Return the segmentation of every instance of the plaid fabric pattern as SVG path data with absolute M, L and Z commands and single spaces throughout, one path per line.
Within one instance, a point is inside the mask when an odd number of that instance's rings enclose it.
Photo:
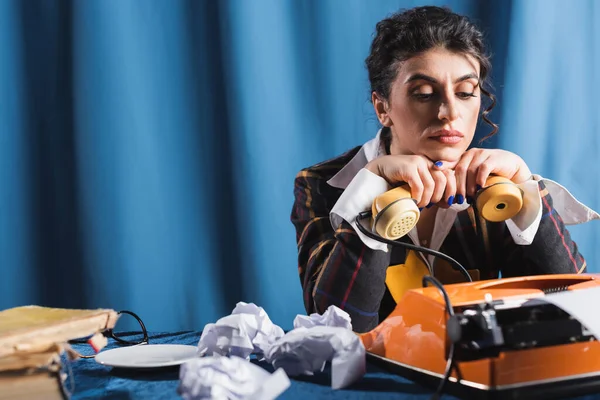
M 295 178 L 294 194 L 295 198 L 291 214 L 291 222 L 295 225 L 298 250 L 298 271 L 303 291 L 304 302 L 307 313 L 322 313 L 332 304 L 351 314 L 354 331 L 363 332 L 375 328 L 396 306 L 385 285 L 386 270 L 390 265 L 403 264 L 406 255 L 403 249 L 395 246 L 388 252 L 373 250 L 364 245 L 352 227 L 345 221 L 334 231 L 328 216 L 343 190 L 330 186 L 327 181 L 343 168 L 360 150 L 358 146 L 338 157 L 301 170 Z M 458 261 L 468 269 L 479 269 L 481 279 L 530 275 L 585 272 L 586 263 L 557 212 L 552 206 L 552 199 L 542 182 L 538 184 L 542 195 L 543 214 L 538 231 L 531 245 L 523 246 L 515 244 L 505 223 L 490 223 L 477 216 L 472 207 L 458 213 L 455 221 L 440 250 Z M 402 240 L 410 241 L 407 235 Z

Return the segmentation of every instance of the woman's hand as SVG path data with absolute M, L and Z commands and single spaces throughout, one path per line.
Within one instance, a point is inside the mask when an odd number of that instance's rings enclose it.
M 404 182 L 408 184 L 411 190 L 411 195 L 417 202 L 418 208 L 423 208 L 436 203 L 440 206 L 447 207 L 453 202 L 454 195 L 456 191 L 456 182 L 452 168 L 455 165 L 438 162 L 435 163 L 423 156 L 415 155 L 387 155 L 376 159 L 367 164 L 366 168 L 372 172 L 386 179 L 390 185 L 395 186 L 399 183 Z
M 478 187 L 483 187 L 488 177 L 492 174 L 507 178 L 517 184 L 527 181 L 533 175 L 523 159 L 513 153 L 504 150 L 496 149 L 484 149 L 474 148 L 465 152 L 455 167 L 456 185 L 456 189 L 457 195 L 474 196 Z

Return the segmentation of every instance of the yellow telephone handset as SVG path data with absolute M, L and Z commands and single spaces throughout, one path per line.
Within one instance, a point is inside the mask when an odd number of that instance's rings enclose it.
M 408 184 L 403 184 L 384 193 L 375 198 L 372 205 L 373 229 L 382 237 L 389 240 L 396 240 L 406 235 L 418 222 L 420 213 L 416 203 L 412 198 Z M 521 210 L 523 203 L 522 192 L 513 182 L 506 178 L 491 175 L 486 181 L 485 186 L 476 193 L 476 207 L 482 217 L 491 222 L 500 222 L 512 218 Z
M 375 198 L 372 205 L 373 226 L 376 232 L 382 237 L 391 240 L 396 240 L 406 235 L 415 226 L 418 221 L 420 214 L 419 210 L 415 201 L 411 196 L 410 188 L 407 183 L 382 194 Z
M 476 196 L 476 207 L 482 217 L 488 221 L 493 222 L 499 222 L 504 221 L 513 217 L 520 211 L 523 205 L 523 194 L 520 188 L 509 179 L 497 176 L 490 176 L 486 181 L 485 187 L 480 190 Z

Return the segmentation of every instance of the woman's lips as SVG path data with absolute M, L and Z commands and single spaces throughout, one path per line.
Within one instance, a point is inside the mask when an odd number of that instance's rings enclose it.
M 454 144 L 459 143 L 462 139 L 462 137 L 458 136 L 439 136 L 430 138 L 444 144 Z
M 457 144 L 462 140 L 464 135 L 458 131 L 443 130 L 433 133 L 435 134 L 429 138 L 436 141 L 437 141 L 443 144 Z

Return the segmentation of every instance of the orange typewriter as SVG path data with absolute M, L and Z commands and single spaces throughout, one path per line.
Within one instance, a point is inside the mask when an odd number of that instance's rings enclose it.
M 600 344 L 584 326 L 561 308 L 543 300 L 547 293 L 596 287 L 600 286 L 600 275 L 550 275 L 520 278 L 509 278 L 449 285 L 441 287 L 430 286 L 407 291 L 393 312 L 373 330 L 359 335 L 370 357 L 403 376 L 428 386 L 441 383 L 446 385 L 446 391 L 463 398 L 512 399 L 556 398 L 600 391 Z
M 592 307 L 584 289 L 599 288 L 590 292 L 600 293 L 600 274 L 544 275 L 473 282 L 466 269 L 446 255 L 418 246 L 394 241 L 408 233 L 419 219 L 419 212 L 407 186 L 401 186 L 383 194 L 374 201 L 372 210 L 357 216 L 358 227 L 364 234 L 376 240 L 444 258 L 457 267 L 470 282 L 443 285 L 426 271 L 412 271 L 414 276 L 397 280 L 406 287 L 388 287 L 398 300 L 395 310 L 373 330 L 359 335 L 370 358 L 405 377 L 428 386 L 438 385 L 437 396 L 444 391 L 466 399 L 552 399 L 600 391 L 600 343 L 586 326 L 551 300 L 552 296 L 582 295 L 581 307 Z M 484 219 L 498 222 L 510 218 L 520 210 L 523 202 L 520 190 L 506 179 L 492 177 L 478 194 L 474 207 Z M 366 228 L 360 221 L 370 216 L 370 227 Z

